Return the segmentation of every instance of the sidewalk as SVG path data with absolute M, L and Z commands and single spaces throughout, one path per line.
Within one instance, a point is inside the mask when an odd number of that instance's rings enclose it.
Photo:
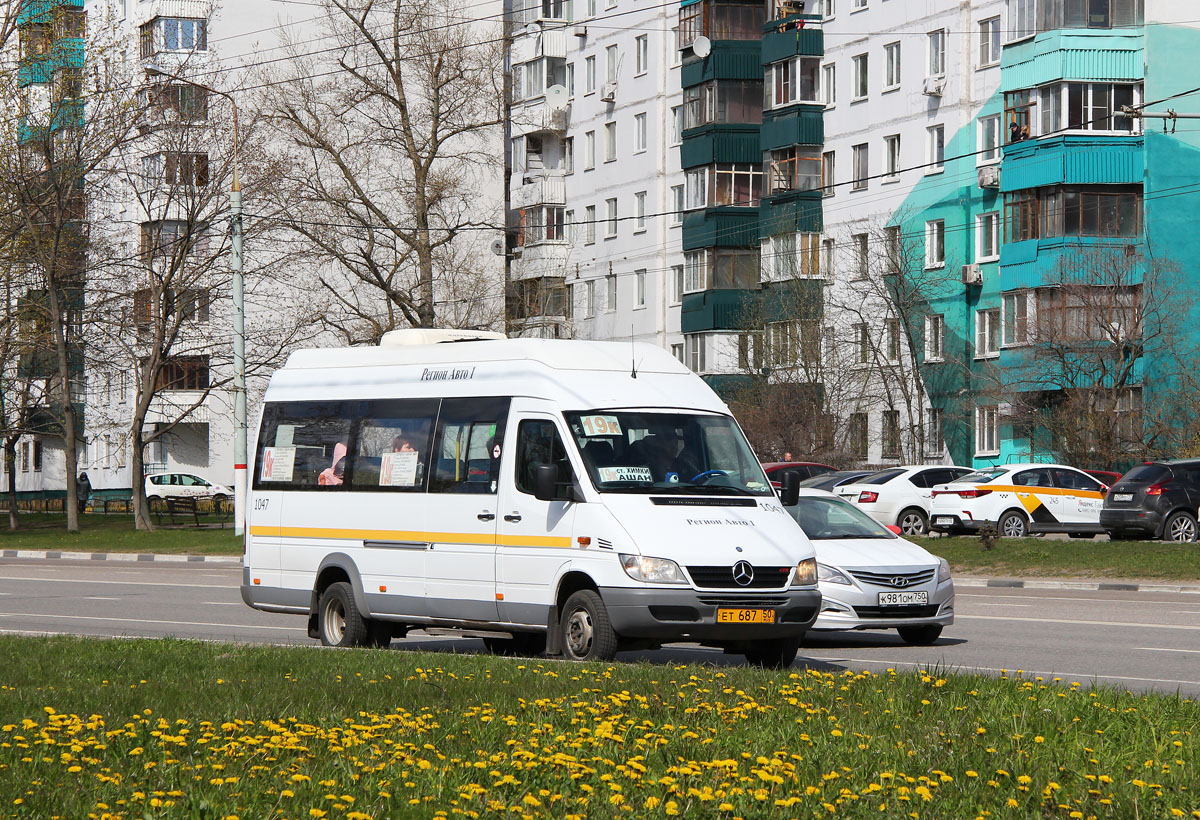
M 1000 588 L 1056 590 L 1109 591 L 1182 593 L 1200 595 L 1200 582 L 1173 583 L 1156 580 L 1119 579 L 1091 580 L 1071 578 L 995 578 L 957 574 L 953 579 L 957 588 Z M 51 559 L 86 561 L 187 563 L 201 563 L 241 565 L 241 555 L 205 555 L 130 553 L 96 553 L 65 551 L 23 550 L 0 550 L 0 558 Z

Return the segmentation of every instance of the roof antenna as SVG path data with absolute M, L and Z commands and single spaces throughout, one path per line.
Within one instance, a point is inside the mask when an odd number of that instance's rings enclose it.
M 634 339 L 634 326 L 631 322 L 631 376 L 633 379 L 637 379 L 636 351 Z

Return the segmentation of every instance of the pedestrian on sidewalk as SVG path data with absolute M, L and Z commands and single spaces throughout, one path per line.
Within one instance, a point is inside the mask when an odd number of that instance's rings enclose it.
M 76 491 L 78 510 L 81 515 L 85 511 L 91 490 L 90 480 L 87 473 L 83 472 L 78 476 Z

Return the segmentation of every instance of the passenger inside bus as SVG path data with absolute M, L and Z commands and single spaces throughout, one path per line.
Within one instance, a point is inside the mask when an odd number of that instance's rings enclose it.
M 331 466 L 322 471 L 318 477 L 318 484 L 324 486 L 342 485 L 345 466 L 345 457 L 347 453 L 347 445 L 341 441 L 334 446 L 333 460 Z

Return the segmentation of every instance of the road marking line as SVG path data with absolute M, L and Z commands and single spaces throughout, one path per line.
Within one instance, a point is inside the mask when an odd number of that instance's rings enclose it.
M 1200 654 L 1200 650 L 1186 649 L 1164 648 L 1142 647 L 1136 647 L 1135 649 L 1142 651 L 1171 652 L 1177 652 L 1195 654 Z
M 1051 623 L 1060 624 L 1117 627 L 1168 629 L 1195 631 L 1200 631 L 1200 625 L 1184 625 L 1102 621 L 1073 619 L 1033 618 L 998 616 L 976 615 L 958 615 L 958 619 L 995 620 L 1016 621 L 1047 624 Z
M 158 625 L 208 627 L 236 629 L 260 629 L 298 631 L 307 628 L 299 626 L 245 625 L 217 623 L 156 620 L 110 617 L 80 616 L 52 614 L 23 613 L 0 613 L 0 617 L 22 617 L 117 622 Z
M 96 596 L 85 596 L 84 599 L 87 600 L 93 600 L 112 601 L 123 600 L 122 598 L 118 597 Z
M 231 584 L 193 584 L 164 582 L 103 580 L 81 579 L 70 579 L 35 577 L 8 576 L 0 580 L 23 581 L 34 581 L 45 582 L 49 584 L 74 583 L 121 585 L 176 587 L 181 587 L 201 589 L 231 589 Z
M 238 606 L 246 606 L 244 602 L 240 601 L 232 602 L 213 602 L 200 602 L 200 605 L 215 605 Z
M 1023 595 L 1021 589 L 996 587 L 992 589 L 1002 590 L 1013 594 L 1000 596 L 969 593 L 956 593 L 956 597 L 970 598 L 991 599 L 998 597 L 1009 597 L 1033 600 L 1066 601 L 1081 601 L 1106 604 L 1117 603 L 1130 603 L 1146 605 L 1162 604 L 1166 602 L 1143 599 L 1119 599 L 1092 597 Z
M 1029 608 L 1033 606 L 1032 604 L 1022 604 L 1000 603 L 983 602 L 977 605 L 983 606 L 1006 607 L 1012 607 Z

